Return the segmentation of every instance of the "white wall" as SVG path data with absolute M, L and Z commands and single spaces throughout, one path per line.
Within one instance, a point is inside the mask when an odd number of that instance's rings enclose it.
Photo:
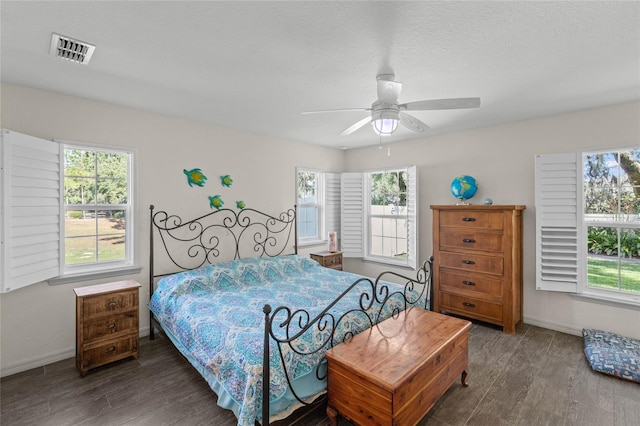
M 13 85 L 2 85 L 0 127 L 46 139 L 59 139 L 132 148 L 137 152 L 136 239 L 138 262 L 143 268 L 140 274 L 130 277 L 142 283 L 140 321 L 142 335 L 148 333 L 148 271 L 149 205 L 188 217 L 210 211 L 208 195 L 224 194 L 225 207 L 235 208 L 235 200 L 242 199 L 248 206 L 275 214 L 292 207 L 295 202 L 295 166 L 339 172 L 343 170 L 344 156 L 342 151 L 272 138 L 59 94 Z M 0 371 L 3 376 L 75 355 L 75 302 L 73 288 L 112 280 L 50 286 L 42 283 L 0 295 Z M 183 169 L 201 167 L 209 179 L 203 188 L 187 186 Z M 230 174 L 235 181 L 230 189 L 221 189 L 218 176 Z
M 352 171 L 414 164 L 418 166 L 420 215 L 419 247 L 421 260 L 432 254 L 432 214 L 429 206 L 433 204 L 456 204 L 449 190 L 452 179 L 457 175 L 466 174 L 474 176 L 479 184 L 478 192 L 471 202 L 480 204 L 485 197 L 493 198 L 494 204 L 522 204 L 526 206 L 524 213 L 524 322 L 579 335 L 582 328 L 598 328 L 640 339 L 640 311 L 574 300 L 567 294 L 539 291 L 535 290 L 535 235 L 534 154 L 571 152 L 640 146 L 640 103 L 630 103 L 482 129 L 391 144 L 391 156 L 387 156 L 387 149 L 367 148 L 347 151 L 345 166 L 347 170 Z M 347 270 L 373 276 L 384 269 L 380 265 L 349 259 L 345 263 Z
M 366 148 L 345 152 L 282 140 L 19 86 L 2 85 L 0 127 L 47 139 L 54 138 L 137 149 L 137 244 L 138 263 L 144 268 L 139 275 L 130 277 L 144 284 L 141 293 L 141 334 L 148 333 L 148 269 L 148 206 L 153 203 L 157 207 L 181 214 L 208 212 L 209 187 L 188 188 L 182 168 L 201 167 L 214 183 L 220 174 L 231 174 L 235 184 L 224 193 L 228 203 L 242 198 L 249 206 L 277 212 L 288 208 L 295 202 L 295 166 L 334 171 L 351 171 L 416 164 L 419 175 L 419 238 L 420 258 L 425 259 L 432 253 L 430 204 L 451 204 L 455 202 L 449 191 L 450 182 L 456 174 L 474 175 L 480 184 L 474 203 L 490 196 L 498 204 L 526 204 L 524 239 L 524 313 L 526 322 L 577 334 L 582 327 L 602 328 L 640 339 L 640 311 L 617 308 L 574 300 L 568 295 L 535 291 L 535 259 L 534 154 L 638 146 L 640 139 L 640 103 L 632 103 L 466 132 L 420 139 L 391 145 L 391 156 L 386 156 L 386 149 Z M 53 286 L 43 283 L 0 295 L 0 372 L 3 376 L 75 355 L 75 302 L 73 288 L 103 281 Z M 375 264 L 349 259 L 344 262 L 347 270 L 373 276 L 388 268 Z

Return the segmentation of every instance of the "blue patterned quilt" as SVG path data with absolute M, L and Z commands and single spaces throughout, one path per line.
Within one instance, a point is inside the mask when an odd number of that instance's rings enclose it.
M 364 277 L 323 267 L 307 257 L 295 255 L 272 258 L 251 258 L 207 266 L 166 277 L 160 280 L 150 302 L 150 308 L 176 345 L 203 375 L 219 396 L 218 404 L 235 411 L 240 426 L 248 426 L 261 417 L 263 340 L 264 336 L 264 304 L 270 304 L 274 309 L 282 305 L 308 311 L 312 318 L 323 310 L 354 282 Z M 295 375 L 295 379 L 313 376 L 315 382 L 316 366 L 322 361 L 324 350 L 310 356 L 299 355 L 296 351 L 309 352 L 323 344 L 329 331 L 319 332 L 316 327 L 300 338 L 295 351 L 285 346 L 284 356 L 289 374 Z M 276 352 L 276 343 L 271 341 L 271 361 L 270 406 L 282 407 L 291 404 L 283 400 L 291 397 L 284 372 Z M 360 306 L 362 292 L 372 294 L 370 281 L 364 279 L 357 287 L 335 305 L 331 310 L 336 316 Z M 365 315 L 355 313 L 340 323 L 341 333 L 350 332 L 357 333 L 371 326 Z M 404 298 L 396 296 L 382 308 L 380 320 L 391 316 L 393 308 L 404 309 Z M 390 293 L 403 291 L 404 286 L 384 282 Z M 375 302 L 369 311 L 375 315 L 381 308 Z M 308 397 L 318 392 L 317 388 L 307 395 L 302 391 L 302 397 Z

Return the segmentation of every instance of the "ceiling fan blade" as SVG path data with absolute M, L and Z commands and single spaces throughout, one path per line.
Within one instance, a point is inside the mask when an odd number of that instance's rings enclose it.
M 402 87 L 402 83 L 395 81 L 381 79 L 377 79 L 377 86 L 378 100 L 390 104 L 396 104 L 401 92 Z
M 340 136 L 344 136 L 349 135 L 365 125 L 370 122 L 371 122 L 371 116 L 367 116 L 343 131 L 340 135 Z
M 474 97 L 476 98 L 456 98 L 444 99 L 428 100 L 412 102 L 399 105 L 400 110 L 438 110 L 455 109 L 476 108 L 480 106 L 480 98 Z
M 306 111 L 302 112 L 303 115 L 309 114 L 322 113 L 338 112 L 353 111 L 371 111 L 371 108 L 349 108 L 345 109 L 336 109 L 326 110 Z
M 420 120 L 408 114 L 403 112 L 399 112 L 400 124 L 401 124 L 410 130 L 417 133 L 421 133 L 430 128 L 429 126 Z

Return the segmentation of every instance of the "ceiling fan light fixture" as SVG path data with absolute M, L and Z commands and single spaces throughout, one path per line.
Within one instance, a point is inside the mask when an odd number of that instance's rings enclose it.
M 394 118 L 380 118 L 372 121 L 372 125 L 375 133 L 380 136 L 388 136 L 392 134 L 397 129 L 399 120 Z
M 391 108 L 387 108 L 381 109 L 376 110 L 376 105 L 374 105 L 374 111 L 372 115 L 372 120 L 371 122 L 375 133 L 380 136 L 388 136 L 395 132 L 398 126 L 399 120 L 399 116 L 398 111 Z

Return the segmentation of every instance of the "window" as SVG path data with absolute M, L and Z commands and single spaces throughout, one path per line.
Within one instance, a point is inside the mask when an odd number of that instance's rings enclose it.
M 130 223 L 133 217 L 131 199 L 131 175 L 132 153 L 126 151 L 101 149 L 70 145 L 64 145 L 64 237 L 63 241 L 64 253 L 64 271 L 73 273 L 77 271 L 131 263 L 132 259 Z
M 417 197 L 417 170 L 415 166 L 360 173 L 346 173 L 342 175 L 342 216 L 341 220 L 343 253 L 345 257 L 357 257 L 399 266 L 417 267 L 417 219 L 416 215 Z
M 368 173 L 370 201 L 368 208 L 368 223 L 369 235 L 367 256 L 394 259 L 406 259 L 408 251 L 408 241 L 409 237 L 408 230 L 407 191 L 407 169 Z
M 297 223 L 298 227 L 298 242 L 302 245 L 322 244 L 326 241 L 328 232 L 333 231 L 340 235 L 340 174 L 299 168 L 296 172 Z
M 304 170 L 298 170 L 297 175 L 297 184 L 298 182 L 297 194 L 298 216 L 297 215 L 298 227 L 298 236 L 301 242 L 313 240 L 320 240 L 321 233 L 322 183 L 322 176 L 320 172 Z
M 536 155 L 536 284 L 538 289 L 543 290 L 577 293 L 587 297 L 635 305 L 640 305 L 640 149 L 622 149 L 603 152 L 589 152 L 581 155 L 573 154 Z
M 587 277 L 586 284 L 588 288 L 640 294 L 640 149 L 583 154 L 583 231 L 586 236 L 587 268 Z
M 4 129 L 0 133 L 2 141 L 1 152 L 2 204 L 0 226 L 0 291 L 7 292 L 47 280 L 51 283 L 70 282 L 139 272 L 140 268 L 133 265 L 133 153 L 128 151 L 66 144 L 42 139 Z

